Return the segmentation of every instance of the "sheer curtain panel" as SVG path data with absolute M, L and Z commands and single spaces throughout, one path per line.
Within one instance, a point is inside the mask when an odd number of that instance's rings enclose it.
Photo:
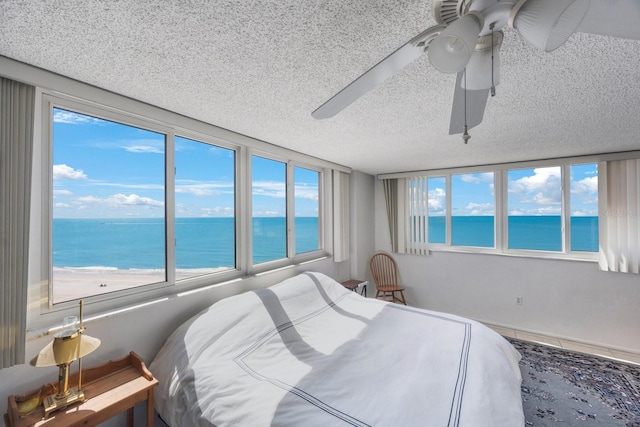
M 334 213 L 333 217 L 334 225 L 334 262 L 341 262 L 349 259 L 350 253 L 350 230 L 349 226 L 350 210 L 350 174 L 336 170 L 333 170 L 333 205 Z
M 407 244 L 407 252 L 416 255 L 429 255 L 428 240 L 428 204 L 429 200 L 428 193 L 428 177 L 416 177 L 408 179 L 408 185 L 407 189 L 408 193 L 407 198 L 409 225 L 408 223 L 406 240 Z
M 31 86 L 0 77 L 0 311 L 0 369 L 24 363 L 25 355 L 26 315 L 28 272 L 28 253 L 32 157 L 33 147 L 33 121 L 35 102 L 35 88 Z
M 405 243 L 407 235 L 406 206 L 407 181 L 404 177 L 397 179 L 383 179 L 383 187 L 389 227 L 391 243 L 391 250 L 395 253 L 406 253 L 406 247 Z
M 603 162 L 598 165 L 599 175 L 599 240 L 600 244 L 599 257 L 599 264 L 601 269 L 607 271 L 630 273 L 640 273 L 640 159 L 635 159 Z

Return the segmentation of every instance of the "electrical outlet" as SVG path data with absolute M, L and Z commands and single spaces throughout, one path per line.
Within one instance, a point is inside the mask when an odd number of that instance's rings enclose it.
M 516 299 L 516 305 L 523 305 L 523 298 L 521 296 L 517 296 Z

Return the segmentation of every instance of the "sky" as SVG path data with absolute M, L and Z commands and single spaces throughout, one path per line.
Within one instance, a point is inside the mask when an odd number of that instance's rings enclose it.
M 154 132 L 111 122 L 56 108 L 54 112 L 53 141 L 53 192 L 54 218 L 148 218 L 164 216 L 165 195 L 164 190 L 165 135 Z M 234 217 L 234 151 L 180 137 L 175 137 L 175 183 L 176 217 Z M 285 163 L 254 156 L 252 171 L 252 210 L 254 216 L 284 217 L 286 213 L 285 194 Z M 296 166 L 294 170 L 294 206 L 296 216 L 318 216 L 319 172 Z
M 509 215 L 516 216 L 527 215 L 531 216 L 546 215 L 561 215 L 561 167 L 547 167 L 545 168 L 536 168 L 509 170 L 507 176 L 508 182 L 507 207 Z M 452 216 L 478 216 L 495 214 L 495 197 L 493 172 L 487 173 L 461 174 L 451 176 Z M 584 165 L 572 165 L 570 169 L 571 173 L 570 208 L 571 216 L 598 216 L 597 175 L 597 164 L 586 164 Z M 429 178 L 428 190 L 429 194 L 429 214 L 433 216 L 445 216 L 446 206 L 446 183 L 444 177 Z
M 162 217 L 164 213 L 164 135 L 150 131 L 106 121 L 60 109 L 54 109 L 54 157 L 53 162 L 54 218 L 137 218 Z M 175 143 L 175 181 L 176 217 L 234 217 L 234 151 L 176 136 Z M 548 167 L 513 170 L 508 171 L 508 215 L 561 215 L 560 167 Z M 252 160 L 252 211 L 254 217 L 284 217 L 286 212 L 285 193 L 286 163 L 255 156 Z M 470 216 L 495 215 L 493 172 L 451 175 L 452 215 Z M 571 216 L 597 216 L 597 164 L 571 166 Z M 295 216 L 318 216 L 318 172 L 296 166 L 294 172 Z M 429 215 L 444 216 L 446 205 L 446 186 L 444 177 L 429 178 Z

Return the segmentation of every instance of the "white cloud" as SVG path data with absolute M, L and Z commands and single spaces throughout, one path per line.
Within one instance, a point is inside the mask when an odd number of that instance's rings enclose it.
M 296 198 L 306 199 L 307 200 L 318 201 L 318 187 L 314 185 L 302 184 L 296 184 L 294 192 Z
M 149 153 L 164 154 L 164 148 L 157 145 L 131 145 L 129 146 L 124 146 L 125 151 L 135 153 Z
M 234 182 L 208 182 L 188 180 L 180 180 L 176 182 L 175 191 L 176 193 L 187 194 L 191 194 L 197 196 L 211 196 L 223 194 L 234 194 Z
M 57 203 L 53 206 L 59 208 L 66 208 L 70 207 L 70 205 L 65 203 Z
M 175 192 L 182 194 L 191 194 L 197 196 L 210 196 L 215 195 L 219 193 L 208 188 L 200 186 L 188 186 L 178 187 L 176 186 Z
M 488 215 L 494 215 L 495 210 L 493 203 L 478 203 L 470 202 L 465 208 L 468 214 L 473 216 Z
M 53 165 L 53 180 L 73 180 L 86 179 L 87 175 L 81 170 L 77 170 L 65 164 L 61 164 L 57 165 Z
M 70 195 L 74 194 L 69 190 L 63 189 L 53 190 L 54 195 Z
M 571 216 L 579 216 L 583 217 L 586 216 L 590 217 L 594 216 L 598 216 L 598 211 L 599 210 L 596 209 L 592 210 L 578 210 L 571 212 Z
M 465 174 L 461 175 L 461 179 L 463 182 L 476 184 L 486 182 L 492 183 L 494 181 L 494 177 L 493 172 L 488 172 L 484 173 L 470 174 Z
M 252 183 L 252 191 L 253 195 L 259 195 L 268 197 L 279 198 L 283 198 L 286 196 L 285 187 L 285 183 L 276 181 L 257 181 Z
M 200 208 L 200 215 L 204 217 L 233 217 L 234 213 L 234 207 L 228 207 L 219 206 L 212 208 Z
M 78 125 L 85 124 L 105 124 L 105 121 L 100 119 L 68 111 L 61 110 L 57 110 L 54 115 L 53 120 L 56 123 L 61 123 Z
M 111 206 L 139 206 L 160 207 L 164 207 L 164 202 L 147 197 L 141 196 L 134 194 L 127 195 L 119 193 L 103 199 L 92 196 L 78 197 L 75 201 L 87 204 L 105 204 Z
M 428 194 L 428 209 L 430 214 L 444 214 L 445 209 L 446 205 L 446 191 L 442 188 L 436 188 L 429 191 Z
M 282 215 L 279 211 L 275 210 L 257 210 L 253 212 L 253 216 L 256 217 L 271 217 L 282 216 Z
M 596 195 L 598 190 L 598 176 L 591 176 L 593 177 L 588 177 L 578 181 L 573 182 L 571 188 L 571 192 L 575 194 L 581 194 Z
M 561 167 L 550 167 L 548 168 L 537 168 L 533 169 L 533 175 L 529 176 L 525 176 L 509 182 L 509 190 L 510 204 L 515 203 L 542 205 L 559 205 L 561 202 Z M 545 209 L 537 209 L 536 212 L 543 212 Z

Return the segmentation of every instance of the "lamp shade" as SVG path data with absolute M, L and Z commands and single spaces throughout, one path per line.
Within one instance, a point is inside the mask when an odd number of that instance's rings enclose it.
M 590 0 L 520 0 L 513 8 L 510 14 L 509 21 L 510 26 L 514 28 L 532 45 L 547 52 L 551 52 L 564 44 L 582 22 L 588 10 L 590 4 Z
M 475 48 L 478 37 L 484 25 L 484 17 L 478 12 L 473 11 L 464 15 L 449 25 L 433 40 L 429 46 L 428 51 L 429 60 L 434 67 L 444 73 L 456 73 L 464 69 L 470 59 Z
M 463 88 L 470 90 L 484 90 L 498 85 L 500 81 L 500 48 L 503 38 L 503 33 L 500 31 L 493 33 L 493 50 L 492 47 L 492 35 L 483 36 L 478 39 L 478 43 L 466 67 L 465 71 L 466 75 L 461 84 Z M 494 57 L 492 62 L 492 52 Z
M 72 336 L 64 337 L 57 337 L 41 350 L 39 354 L 31 361 L 32 365 L 38 367 L 54 366 L 71 362 L 89 354 L 99 347 L 101 340 L 79 333 Z

